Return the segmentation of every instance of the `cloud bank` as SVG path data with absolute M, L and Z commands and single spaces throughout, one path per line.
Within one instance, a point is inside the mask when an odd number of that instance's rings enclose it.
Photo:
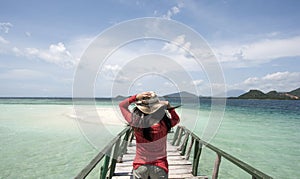
M 12 24 L 8 22 L 3 22 L 5 23 L 0 23 L 0 32 L 9 33 L 9 30 L 14 26 Z
M 227 86 L 229 90 L 234 89 L 242 89 L 246 91 L 250 90 L 251 89 L 256 89 L 261 90 L 265 92 L 268 92 L 273 90 L 287 92 L 296 89 L 300 87 L 300 80 L 299 82 L 300 76 L 300 72 L 293 72 L 286 71 L 282 72 L 279 72 L 271 73 L 261 77 L 250 77 L 246 79 L 242 82 L 237 84 Z
M 287 57 L 291 57 L 300 56 L 300 52 L 299 48 L 300 42 L 300 36 L 293 36 L 295 37 L 283 38 L 279 39 L 279 38 L 275 39 L 275 38 L 271 39 L 267 38 L 266 39 L 262 39 L 258 41 L 246 44 L 233 44 L 229 42 L 228 45 L 218 46 L 214 49 L 219 60 L 224 64 L 230 64 L 234 67 L 247 67 L 261 64 L 269 62 L 276 59 Z
M 29 48 L 25 48 L 22 53 L 23 53 L 23 55 L 29 58 L 38 58 L 50 63 L 52 63 L 65 68 L 69 68 L 74 67 L 77 63 L 79 59 L 74 58 L 71 54 L 69 50 L 68 51 L 64 44 L 65 43 L 60 42 L 56 44 L 51 44 L 48 49 Z

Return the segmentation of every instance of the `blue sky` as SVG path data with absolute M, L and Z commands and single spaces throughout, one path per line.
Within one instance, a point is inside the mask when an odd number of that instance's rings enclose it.
M 279 0 L 268 1 L 254 0 L 227 0 L 213 1 L 209 0 L 161 1 L 127 1 L 123 0 L 99 1 L 56 1 L 43 1 L 33 0 L 25 1 L 7 0 L 1 1 L 0 22 L 0 96 L 41 96 L 45 97 L 64 96 L 71 97 L 72 93 L 74 77 L 81 56 L 92 41 L 103 31 L 121 22 L 137 18 L 152 17 L 171 19 L 187 25 L 199 33 L 212 49 L 216 56 L 223 70 L 226 88 L 228 91 L 237 90 L 247 91 L 254 88 L 267 92 L 271 90 L 284 91 L 290 91 L 300 87 L 300 25 L 299 21 L 300 17 L 300 1 L 292 0 L 283 1 Z M 137 80 L 135 90 L 122 89 L 118 92 L 125 95 L 145 90 L 156 90 L 163 94 L 176 91 L 174 86 L 168 88 L 169 82 L 158 77 L 148 78 Z M 185 91 L 196 86 L 200 95 L 211 95 L 212 84 L 205 77 L 203 72 L 192 69 L 187 65 L 185 69 L 193 76 L 193 84 L 187 85 Z M 99 77 L 96 82 L 95 96 L 111 96 L 111 89 L 106 85 L 106 81 L 111 79 Z M 117 62 L 113 64 L 107 64 L 103 70 L 107 75 L 114 74 L 123 68 Z M 167 45 L 150 42 L 141 48 L 148 49 Z M 130 46 L 123 50 L 123 54 L 134 53 Z M 132 45 L 133 49 L 144 44 L 143 43 Z M 175 41 L 181 40 L 179 36 Z

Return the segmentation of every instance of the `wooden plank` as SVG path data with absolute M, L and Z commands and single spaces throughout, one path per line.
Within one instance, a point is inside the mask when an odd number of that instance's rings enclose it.
M 129 176 L 114 176 L 111 178 L 116 179 L 131 179 L 131 177 Z
M 169 175 L 169 179 L 208 179 L 208 177 L 206 176 L 193 176 L 190 174 L 187 174 L 183 175 Z M 113 179 L 131 179 L 131 176 L 114 176 Z
M 190 174 L 186 174 L 182 175 L 169 175 L 169 179 L 208 179 L 208 177 L 206 176 L 193 176 Z M 131 176 L 114 176 L 113 179 L 131 179 Z
M 184 160 L 180 161 L 179 161 L 173 160 L 175 161 L 169 161 L 169 166 L 176 165 L 190 165 L 193 164 L 189 161 Z
M 191 174 L 191 170 L 190 170 L 186 168 L 180 168 L 182 169 L 170 170 L 169 171 L 169 175 L 172 175 L 179 174 L 177 175 L 182 174 Z
M 170 160 L 185 160 L 184 157 L 179 154 L 179 155 L 168 156 L 167 159 Z
M 132 171 L 133 167 L 131 166 L 125 166 L 121 167 L 117 167 L 115 171 L 117 173 L 121 172 L 130 171 L 128 172 Z
M 185 168 L 190 169 L 191 167 L 191 165 L 171 165 L 170 167 L 169 165 L 169 170 L 173 170 Z
M 127 162 L 117 163 L 116 166 L 118 167 L 131 166 L 132 166 L 133 162 L 134 161 L 125 161 Z
M 192 164 L 190 161 L 186 160 L 184 156 L 180 155 L 180 151 L 178 150 L 178 146 L 172 146 L 168 141 L 167 146 L 167 157 L 169 165 L 169 178 L 179 179 L 180 178 L 192 178 L 194 177 L 191 172 L 192 172 Z M 128 147 L 126 152 L 123 156 L 123 162 L 121 163 L 117 163 L 116 165 L 115 176 L 112 178 L 120 178 L 118 179 L 129 178 L 132 174 L 132 165 L 135 155 L 135 140 L 133 140 L 132 143 L 132 147 Z
M 197 177 L 196 177 L 191 174 L 183 174 L 179 175 L 175 174 L 176 175 L 169 175 L 169 179 L 179 179 L 194 178 L 199 178 Z
M 130 157 L 129 155 L 129 157 L 124 155 L 124 157 L 122 161 L 122 162 L 116 164 L 120 164 L 129 163 L 127 162 L 132 163 L 134 159 L 134 157 Z

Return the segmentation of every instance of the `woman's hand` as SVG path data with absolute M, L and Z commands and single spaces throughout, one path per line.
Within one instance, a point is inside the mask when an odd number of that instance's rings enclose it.
M 146 98 L 150 98 L 151 97 L 151 93 L 149 92 L 144 92 L 137 94 L 136 97 L 137 102 L 138 100 L 142 100 Z
M 171 107 L 169 101 L 159 101 L 164 104 L 167 108 L 168 109 Z

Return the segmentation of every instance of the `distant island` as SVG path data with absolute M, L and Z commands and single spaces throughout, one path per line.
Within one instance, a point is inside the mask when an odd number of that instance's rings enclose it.
M 299 100 L 300 98 L 300 88 L 297 89 L 289 92 L 283 92 L 271 91 L 267 93 L 263 93 L 263 92 L 259 90 L 253 89 L 237 97 L 228 97 L 228 99 L 267 99 L 286 100 Z M 167 95 L 163 96 L 163 97 L 167 99 L 186 98 L 194 99 L 199 97 L 200 98 L 215 98 L 213 97 L 209 97 L 197 96 L 194 94 L 183 91 L 184 92 L 180 92 Z
M 162 96 L 165 98 L 196 98 L 200 97 L 196 95 L 185 91 L 181 91 L 183 92 L 169 94 L 167 95 Z
M 283 92 L 271 91 L 267 93 L 263 93 L 262 91 L 253 89 L 248 92 L 241 95 L 237 97 L 230 97 L 230 99 L 268 99 L 285 100 L 299 100 L 300 98 L 300 88 L 297 89 L 289 92 Z
M 160 96 L 160 98 L 168 100 L 180 102 L 181 97 L 183 100 L 188 101 L 194 101 L 198 98 L 209 98 L 207 99 L 215 98 L 219 98 L 238 99 L 267 99 L 286 100 L 300 100 L 300 88 L 287 92 L 283 92 L 271 91 L 267 93 L 265 93 L 261 91 L 256 89 L 252 89 L 245 93 L 236 97 L 212 97 L 198 96 L 194 94 L 184 91 L 179 92 L 165 95 L 164 96 Z M 119 95 L 113 99 L 122 100 L 128 97 Z
M 182 91 L 170 94 L 163 95 L 158 97 L 162 100 L 168 100 L 180 103 L 182 100 L 186 102 L 196 102 L 200 99 L 209 99 L 207 100 L 214 99 L 265 99 L 288 100 L 300 100 L 300 88 L 287 92 L 283 92 L 271 91 L 267 93 L 265 93 L 261 91 L 256 89 L 252 89 L 247 92 L 240 90 L 231 90 L 226 93 L 233 96 L 226 97 L 218 96 L 203 96 L 199 95 L 199 96 L 192 93 L 186 91 Z M 114 97 L 1 97 L 0 95 L 0 99 L 36 99 L 34 100 L 43 99 L 57 99 L 72 100 L 76 99 L 76 101 L 95 100 L 93 99 L 100 100 L 106 100 L 108 101 L 112 100 L 121 101 L 131 96 L 129 96 L 118 95 Z

